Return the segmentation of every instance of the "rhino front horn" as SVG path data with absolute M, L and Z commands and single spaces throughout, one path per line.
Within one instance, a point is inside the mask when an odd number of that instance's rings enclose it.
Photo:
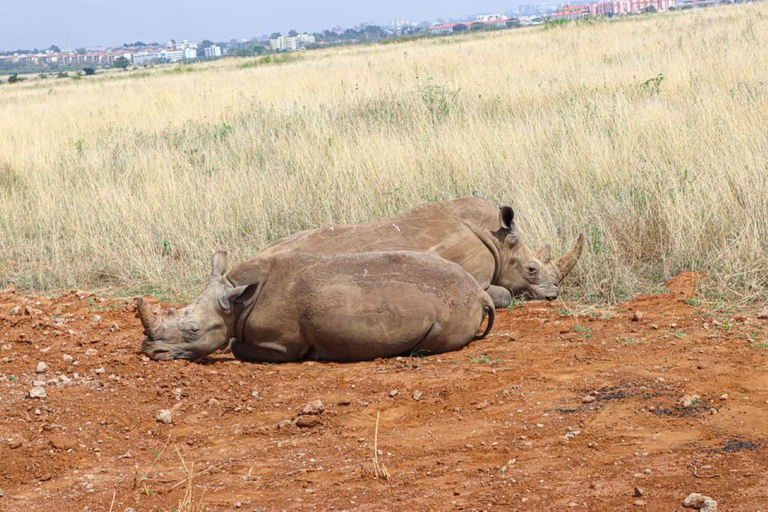
M 581 254 L 584 243 L 584 235 L 580 234 L 575 245 L 567 254 L 556 260 L 555 264 L 557 267 L 562 277 L 560 278 L 565 278 L 572 270 L 576 264 Z
M 137 299 L 138 315 L 144 329 L 145 334 L 151 337 L 153 332 L 154 331 L 158 321 L 152 313 L 144 302 L 143 297 L 138 297 Z

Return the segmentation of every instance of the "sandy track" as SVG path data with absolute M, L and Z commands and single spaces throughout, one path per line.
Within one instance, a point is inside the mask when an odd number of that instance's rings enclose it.
M 459 352 L 422 358 L 402 358 L 352 364 L 306 362 L 280 365 L 243 364 L 223 354 L 203 364 L 148 361 L 137 352 L 143 335 L 132 302 L 107 300 L 84 292 L 70 292 L 50 300 L 0 291 L 0 510 L 159 510 L 177 508 L 187 489 L 180 455 L 193 475 L 193 500 L 208 510 L 328 510 L 435 510 L 450 509 L 543 510 L 679 510 L 686 494 L 699 491 L 718 500 L 721 510 L 768 510 L 768 344 L 768 323 L 749 310 L 716 317 L 691 304 L 695 277 L 685 273 L 669 284 L 670 294 L 641 297 L 614 308 L 573 313 L 565 303 L 533 303 L 500 313 L 492 336 Z M 276 428 L 281 421 L 294 419 L 303 405 L 318 398 L 326 405 L 317 426 Z M 388 481 L 373 478 L 374 428 L 379 414 L 379 460 L 391 474 Z M 44 381 L 45 398 L 27 398 L 36 381 Z M 158 409 L 172 410 L 172 425 L 156 422 Z M 700 396 L 687 409 L 677 403 L 684 395 Z M 40 360 L 49 366 L 44 373 L 34 373 Z M 641 497 L 632 496 L 636 485 L 644 491 Z

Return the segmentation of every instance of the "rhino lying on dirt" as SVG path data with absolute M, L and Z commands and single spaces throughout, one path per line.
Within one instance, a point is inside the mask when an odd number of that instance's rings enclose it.
M 147 337 L 141 350 L 152 359 L 199 359 L 227 345 L 234 338 L 231 348 L 236 358 L 247 361 L 284 362 L 306 358 L 337 361 L 359 361 L 410 353 L 431 354 L 460 349 L 474 339 L 486 316 L 488 325 L 480 338 L 485 337 L 493 326 L 495 312 L 491 298 L 461 266 L 426 252 L 393 251 L 345 255 L 321 256 L 296 252 L 257 258 L 241 263 L 225 275 L 227 264 L 226 252 L 213 255 L 211 277 L 201 297 L 187 307 L 163 317 L 153 315 L 142 299 L 138 298 L 138 313 Z
M 491 296 L 496 307 L 508 307 L 512 294 L 534 300 L 552 300 L 557 298 L 559 284 L 573 269 L 582 251 L 584 239 L 581 234 L 574 248 L 564 256 L 552 261 L 549 245 L 537 252 L 531 251 L 523 242 L 515 222 L 513 209 L 509 206 L 497 207 L 488 200 L 476 193 L 474 197 L 427 203 L 383 221 L 364 224 L 339 226 L 304 231 L 275 242 L 263 249 L 256 257 L 271 256 L 293 250 L 297 250 L 323 255 L 396 250 L 431 251 L 464 267 Z

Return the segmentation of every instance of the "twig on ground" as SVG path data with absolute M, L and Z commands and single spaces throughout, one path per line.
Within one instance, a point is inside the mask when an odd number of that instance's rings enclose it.
M 388 481 L 390 476 L 386 467 L 383 463 L 380 464 L 378 460 L 378 435 L 380 414 L 378 411 L 376 420 L 374 440 L 374 455 L 373 459 L 374 471 L 374 479 L 382 478 Z
M 705 479 L 714 478 L 720 478 L 722 477 L 718 474 L 710 475 L 699 475 L 697 472 L 697 467 L 692 463 L 694 462 L 689 462 L 689 464 L 693 470 L 693 476 L 697 478 Z
M 112 512 L 114 506 L 116 495 L 116 490 L 117 489 L 113 490 L 113 494 L 109 510 L 109 512 Z

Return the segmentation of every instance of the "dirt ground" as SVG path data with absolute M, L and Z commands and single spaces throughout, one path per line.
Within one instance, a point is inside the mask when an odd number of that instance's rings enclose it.
M 697 276 L 684 273 L 668 284 L 669 294 L 644 296 L 612 308 L 587 308 L 562 302 L 532 303 L 499 313 L 493 335 L 458 352 L 421 358 L 401 358 L 351 364 L 307 362 L 277 365 L 244 364 L 223 353 L 202 363 L 149 361 L 138 352 L 142 336 L 133 301 L 107 300 L 86 292 L 68 292 L 54 299 L 24 296 L 9 290 L 0 293 L 0 510 L 448 510 L 681 510 L 684 497 L 697 491 L 718 500 L 720 511 L 768 509 L 768 322 L 751 310 L 714 314 L 701 309 L 694 292 Z M 303 428 L 291 423 L 305 404 L 320 399 L 326 410 L 317 416 L 304 416 Z M 171 424 L 159 422 L 155 416 L 160 409 L 171 410 Z M 378 476 L 373 462 L 377 445 Z M 40 361 L 48 367 L 36 373 Z

